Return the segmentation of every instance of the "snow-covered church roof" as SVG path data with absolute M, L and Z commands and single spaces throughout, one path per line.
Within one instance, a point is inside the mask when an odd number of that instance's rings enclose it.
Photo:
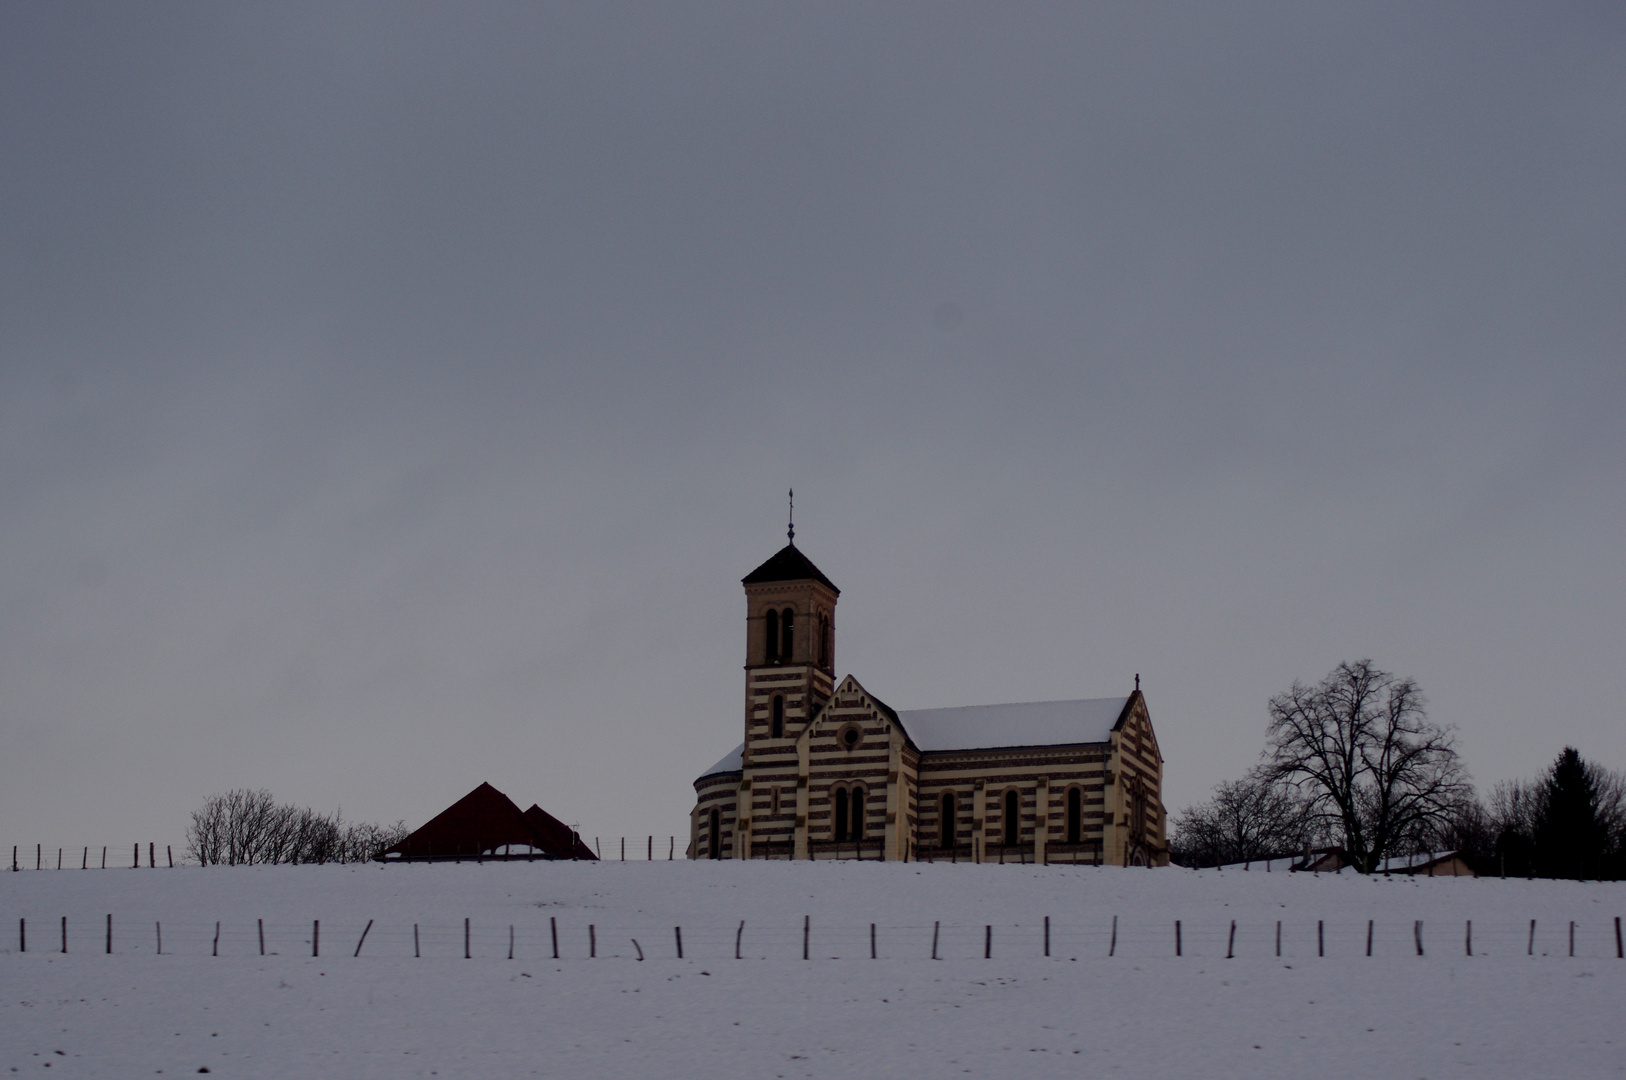
M 916 747 L 925 752 L 1106 743 L 1131 699 L 1126 696 L 1062 701 L 1003 704 L 904 711 L 893 714 Z M 743 770 L 743 742 L 701 775 L 701 778 Z
M 743 759 L 744 743 L 742 743 L 726 755 L 713 766 L 699 775 L 702 779 L 709 776 L 742 771 L 743 767 Z
M 915 747 L 926 752 L 1107 742 L 1130 699 L 1113 697 L 1062 701 L 1004 704 L 903 711 L 896 715 Z

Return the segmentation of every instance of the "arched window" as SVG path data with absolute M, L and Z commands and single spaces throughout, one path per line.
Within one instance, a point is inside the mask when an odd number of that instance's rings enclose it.
M 851 805 L 850 832 L 850 839 L 856 842 L 864 840 L 865 795 L 864 788 L 853 788 L 850 794 Z
M 780 659 L 789 662 L 794 661 L 794 609 L 786 607 L 781 614 L 780 647 L 779 653 Z
M 720 832 L 720 811 L 714 808 L 710 811 L 709 824 L 709 837 L 708 854 L 711 859 L 721 859 Z
M 771 737 L 776 739 L 784 737 L 784 697 L 775 695 L 772 699 L 772 710 Z
M 1020 839 L 1019 824 L 1020 802 L 1018 792 L 1014 790 L 1006 791 L 1004 799 L 1004 844 L 1012 846 L 1017 845 Z
M 847 792 L 843 789 L 837 789 L 831 794 L 834 801 L 833 822 L 833 839 L 838 842 L 846 840 L 849 826 L 849 808 Z
M 765 660 L 769 662 L 777 660 L 779 656 L 779 616 L 776 610 L 770 609 L 765 615 Z
M 945 849 L 956 847 L 956 802 L 953 793 L 945 793 L 942 798 L 939 822 L 940 846 Z
M 1078 844 L 1082 842 L 1082 796 L 1080 788 L 1074 787 L 1067 792 L 1067 815 L 1066 828 L 1067 844 Z

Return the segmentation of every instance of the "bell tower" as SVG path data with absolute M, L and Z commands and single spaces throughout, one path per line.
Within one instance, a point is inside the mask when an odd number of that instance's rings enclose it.
M 744 743 L 736 857 L 748 857 L 753 845 L 772 848 L 789 843 L 794 833 L 799 769 L 798 737 L 829 701 L 833 688 L 835 624 L 833 615 L 840 590 L 795 546 L 793 529 L 786 546 L 742 579 L 747 601 L 746 637 Z

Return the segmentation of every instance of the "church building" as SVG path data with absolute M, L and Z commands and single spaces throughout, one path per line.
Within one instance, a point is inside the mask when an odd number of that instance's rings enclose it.
M 695 781 L 697 800 L 691 816 L 690 858 L 854 859 L 1134 865 L 1163 865 L 1168 862 L 1161 757 L 1137 674 L 1134 691 L 1125 697 L 896 711 L 849 675 L 835 681 L 835 609 L 840 590 L 795 546 L 793 541 L 743 579 L 747 608 L 743 743 Z

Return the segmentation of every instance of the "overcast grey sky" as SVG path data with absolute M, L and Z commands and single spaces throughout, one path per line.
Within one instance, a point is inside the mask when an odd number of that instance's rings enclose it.
M 897 708 L 1126 694 L 1140 672 L 1167 763 L 1165 801 L 1178 809 L 1256 759 L 1269 695 L 1361 656 L 1419 680 L 1480 784 L 1536 771 L 1565 745 L 1625 767 L 1626 14 L 1619 5 L 405 5 L 7 5 L 0 12 L 0 841 L 30 845 L 180 843 L 188 812 L 210 793 L 245 785 L 355 818 L 420 822 L 484 779 L 599 836 L 685 833 L 694 776 L 740 740 L 745 574 L 784 543 L 785 489 L 796 487 L 798 544 L 840 587 L 836 666 Z

